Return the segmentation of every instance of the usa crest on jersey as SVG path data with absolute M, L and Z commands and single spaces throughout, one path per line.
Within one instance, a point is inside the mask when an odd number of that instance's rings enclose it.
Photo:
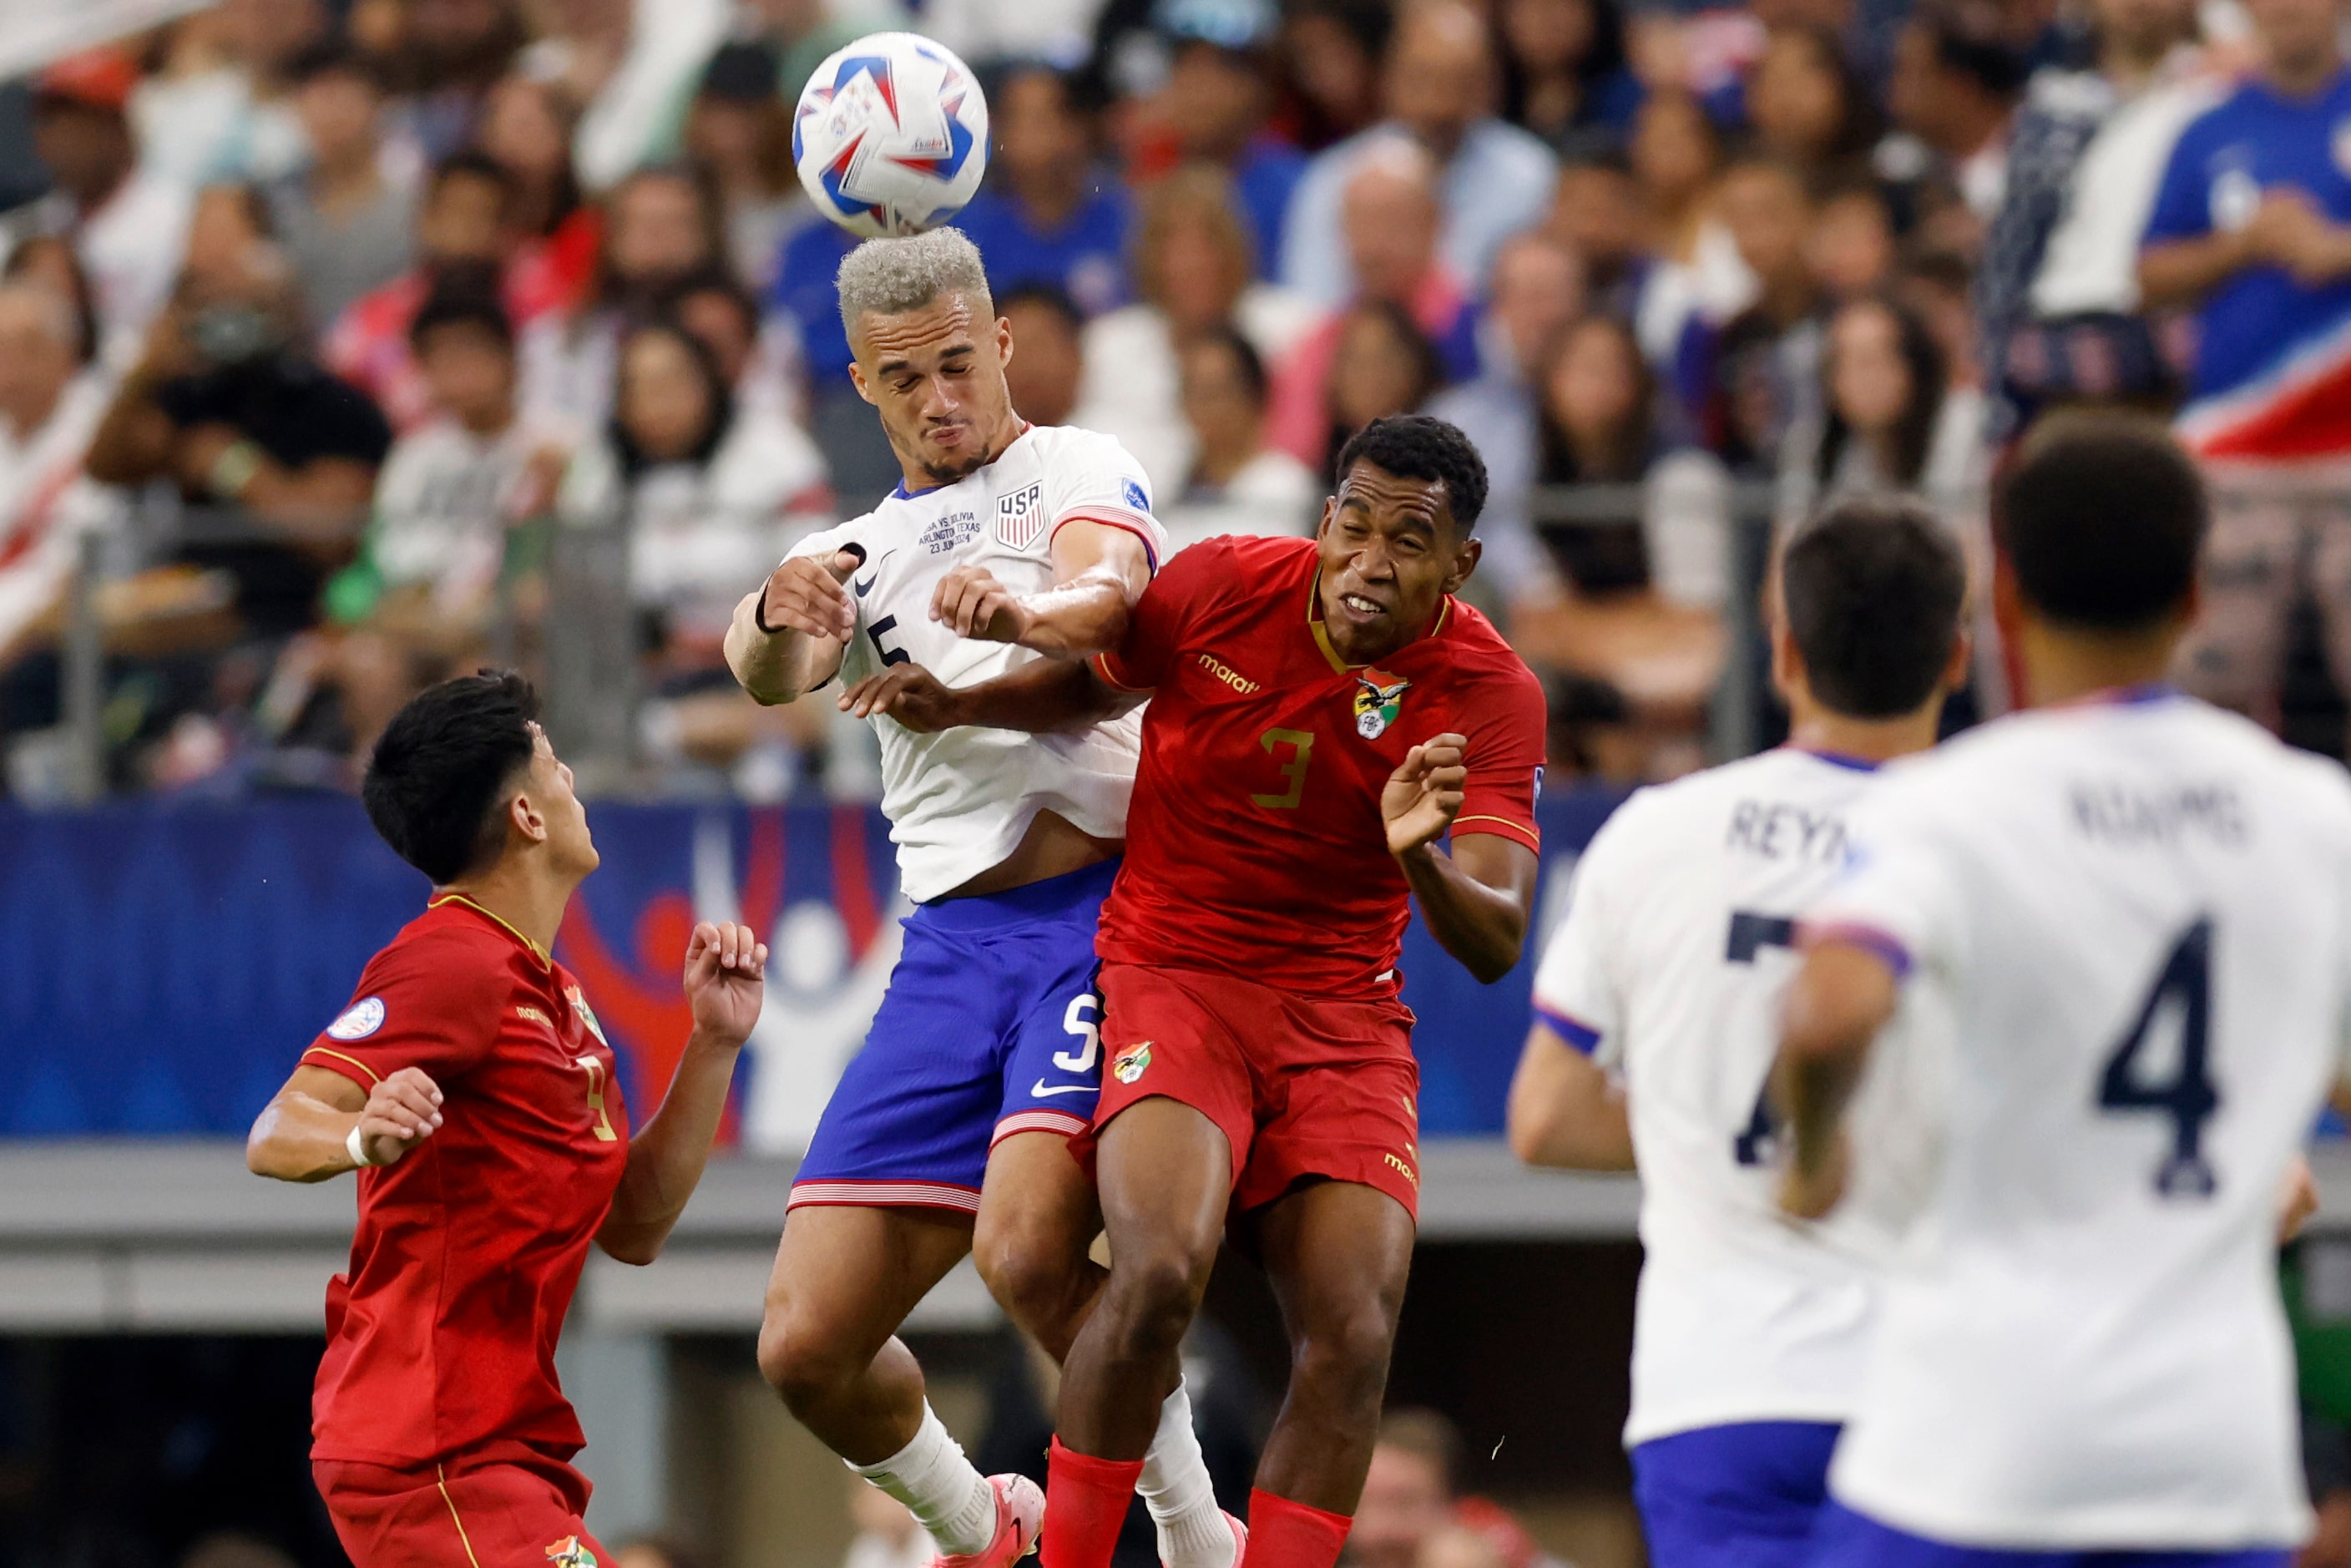
M 1036 539 L 1045 524 L 1041 483 L 1032 482 L 998 499 L 996 509 L 996 532 L 1000 542 L 1012 549 L 1024 549 Z

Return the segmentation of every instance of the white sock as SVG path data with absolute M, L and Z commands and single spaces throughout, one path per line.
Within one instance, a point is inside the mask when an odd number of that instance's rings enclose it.
M 906 1505 L 946 1555 L 973 1554 L 987 1549 L 994 1536 L 997 1520 L 996 1490 L 971 1463 L 925 1401 L 922 1424 L 914 1439 L 902 1450 L 876 1465 L 849 1467 L 884 1493 Z
M 1166 1399 L 1137 1487 L 1155 1524 L 1160 1554 L 1167 1568 L 1235 1568 L 1235 1540 L 1218 1505 L 1194 1426 L 1186 1387 L 1181 1381 Z

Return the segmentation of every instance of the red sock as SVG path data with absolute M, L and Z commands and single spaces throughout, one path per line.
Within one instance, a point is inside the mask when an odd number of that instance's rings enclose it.
M 1266 1568 L 1335 1568 L 1352 1525 L 1352 1518 L 1325 1511 L 1260 1490 L 1252 1490 L 1248 1521 L 1249 1534 L 1242 1568 L 1249 1564 L 1262 1564 Z
M 1122 1461 L 1091 1457 L 1065 1448 L 1056 1437 L 1050 1448 L 1046 1520 L 1040 1568 L 1109 1568 L 1135 1493 L 1144 1460 Z

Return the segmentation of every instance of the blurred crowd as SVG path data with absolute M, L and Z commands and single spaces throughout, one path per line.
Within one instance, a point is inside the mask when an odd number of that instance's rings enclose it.
M 1726 670 L 1759 662 L 1751 608 L 1771 531 L 1832 494 L 1893 489 L 1925 496 L 1989 576 L 1989 476 L 2044 411 L 2120 401 L 2172 414 L 2213 470 L 2220 513 L 2206 617 L 2182 679 L 2275 720 L 2296 626 L 2351 688 L 2351 496 L 2334 471 L 2351 446 L 2351 109 L 2331 0 L 224 0 L 146 35 L 53 64 L 30 83 L 30 141 L 47 188 L 0 219 L 0 780 L 32 800 L 60 789 L 68 624 L 98 625 L 106 767 L 114 788 L 337 787 L 407 693 L 487 656 L 538 668 L 557 656 L 573 541 L 611 544 L 594 636 L 622 650 L 639 765 L 759 797 L 872 789 L 872 758 L 822 700 L 767 713 L 736 694 L 718 653 L 728 609 L 803 530 L 871 507 L 899 476 L 876 421 L 852 388 L 831 277 L 853 240 L 813 214 L 790 168 L 790 104 L 818 60 L 866 30 L 913 26 L 957 48 L 987 81 L 996 144 L 986 186 L 959 220 L 981 246 L 1019 347 L 1009 372 L 1022 414 L 1115 434 L 1141 460 L 1178 545 L 1220 533 L 1308 531 L 1345 436 L 1374 417 L 1424 408 L 1468 429 L 1493 471 L 1476 598 L 1552 686 L 1556 770 L 1635 780 L 1699 762 Z M 2011 699 L 1988 609 L 1965 716 Z

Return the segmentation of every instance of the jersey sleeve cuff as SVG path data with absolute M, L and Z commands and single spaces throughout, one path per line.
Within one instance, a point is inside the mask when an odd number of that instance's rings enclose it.
M 346 1077 L 364 1091 L 371 1091 L 383 1080 L 372 1068 L 359 1059 L 323 1044 L 315 1044 L 305 1051 L 300 1060 L 300 1065 L 319 1067 Z
M 1121 678 L 1112 664 L 1113 655 L 1107 653 L 1094 654 L 1088 661 L 1097 676 L 1118 691 L 1124 693 L 1141 693 L 1153 688 L 1133 685 Z
M 1535 828 L 1501 816 L 1481 813 L 1456 817 L 1451 828 L 1451 835 L 1457 837 L 1480 833 L 1504 837 L 1520 842 L 1540 854 L 1541 835 Z
M 1580 1054 L 1589 1058 L 1596 1052 L 1602 1038 L 1602 1032 L 1562 1010 L 1539 1000 L 1533 1008 L 1537 1018 Z
M 1159 548 L 1147 520 L 1136 514 L 1100 507 L 1084 507 L 1067 513 L 1055 521 L 1047 543 L 1050 549 L 1051 537 L 1072 522 L 1084 521 L 1122 529 L 1135 535 L 1143 542 L 1150 572 L 1155 578 L 1160 567 Z
M 1867 952 L 1886 965 L 1897 980 L 1907 979 L 1914 968 L 1913 956 L 1901 939 L 1882 927 L 1862 921 L 1830 918 L 1801 923 L 1798 933 L 1799 946 L 1805 950 L 1829 946 L 1847 946 Z

